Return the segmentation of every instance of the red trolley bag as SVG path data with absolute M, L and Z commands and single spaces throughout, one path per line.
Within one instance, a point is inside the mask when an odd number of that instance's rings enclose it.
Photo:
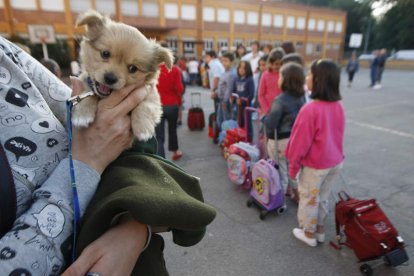
M 248 99 L 246 98 L 241 97 L 241 104 L 237 106 L 237 119 L 239 127 L 238 128 L 230 129 L 226 131 L 226 135 L 223 142 L 224 153 L 225 159 L 227 155 L 226 151 L 230 146 L 231 145 L 238 142 L 249 142 L 247 136 L 247 124 L 244 124 L 244 120 L 243 118 L 244 114 L 244 110 L 243 106 L 247 107 L 248 105 Z
M 205 126 L 204 112 L 202 108 L 201 107 L 201 93 L 197 92 L 193 92 L 192 94 L 191 92 L 191 107 L 188 112 L 187 124 L 189 129 L 192 130 L 203 130 Z M 194 105 L 193 96 L 198 95 L 199 99 L 199 103 L 198 105 Z
M 399 235 L 396 229 L 392 224 L 374 199 L 361 200 L 352 198 L 345 192 L 341 191 L 338 195 L 340 200 L 336 203 L 335 212 L 336 224 L 337 244 L 331 243 L 331 245 L 337 249 L 341 249 L 341 245 L 345 245 L 352 249 L 360 262 L 374 260 L 383 257 L 385 263 L 392 266 L 397 266 L 409 260 L 408 256 L 404 248 L 404 241 Z M 367 263 L 360 266 L 361 272 L 365 275 L 372 275 L 373 271 L 371 267 Z M 344 237 L 347 240 L 343 241 Z

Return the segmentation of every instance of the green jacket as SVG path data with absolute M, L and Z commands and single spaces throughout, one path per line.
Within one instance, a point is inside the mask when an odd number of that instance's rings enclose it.
M 78 238 L 77 247 L 78 255 L 89 244 L 108 230 L 114 217 L 121 213 L 128 212 L 141 223 L 147 224 L 154 228 L 160 227 L 172 231 L 173 241 L 180 246 L 193 246 L 203 238 L 207 226 L 215 217 L 216 213 L 213 207 L 205 204 L 200 186 L 199 179 L 187 173 L 171 162 L 156 155 L 156 140 L 152 139 L 145 143 L 135 143 L 131 149 L 125 152 L 103 172 L 99 186 L 83 218 Z

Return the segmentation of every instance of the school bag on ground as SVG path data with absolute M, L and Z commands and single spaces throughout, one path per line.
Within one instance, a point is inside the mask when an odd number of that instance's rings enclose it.
M 244 119 L 242 122 L 241 118 L 244 117 L 240 114 L 244 114 L 244 107 L 249 105 L 248 104 L 248 99 L 246 98 L 241 97 L 241 104 L 237 106 L 237 119 L 238 127 L 227 130 L 225 135 L 223 141 L 222 145 L 224 152 L 223 154 L 226 159 L 228 155 L 227 151 L 230 146 L 235 143 L 242 142 L 248 142 L 247 133 L 247 124 L 244 124 Z
M 240 186 L 244 189 L 249 190 L 251 187 L 252 182 L 251 173 L 251 168 L 254 163 L 259 159 L 259 151 L 257 147 L 244 142 L 240 142 L 238 143 L 232 144 L 228 150 L 227 166 L 229 179 L 235 184 Z
M 189 129 L 192 130 L 203 130 L 205 126 L 204 112 L 202 108 L 201 107 L 201 93 L 197 92 L 193 92 L 192 94 L 191 92 L 191 107 L 188 112 L 187 124 Z M 198 96 L 199 100 L 199 104 L 195 106 L 193 99 L 194 96 Z
M 274 210 L 279 214 L 282 214 L 287 208 L 285 203 L 284 190 L 281 182 L 281 178 L 277 166 L 279 160 L 265 159 L 261 159 L 253 165 L 252 172 L 252 188 L 250 191 L 250 196 L 247 202 L 247 206 L 250 207 L 254 204 L 260 208 L 260 219 L 264 220 L 268 213 Z M 276 143 L 276 157 L 278 157 L 278 148 Z M 277 135 L 275 130 L 275 138 L 277 143 Z
M 404 244 L 403 240 L 399 235 L 396 229 L 392 224 L 374 199 L 361 200 L 352 198 L 342 190 L 339 194 L 339 200 L 336 204 L 335 211 L 337 244 L 330 243 L 335 248 L 340 250 L 342 245 L 346 245 L 352 249 L 360 262 L 363 262 L 383 258 L 385 263 L 391 266 L 398 266 L 408 261 L 408 256 L 404 248 Z M 373 271 L 370 265 L 364 264 L 360 266 L 361 272 L 365 275 L 372 275 Z

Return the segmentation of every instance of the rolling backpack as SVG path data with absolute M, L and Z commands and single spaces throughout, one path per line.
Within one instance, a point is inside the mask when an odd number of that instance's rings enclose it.
M 408 256 L 404 248 L 404 244 L 403 240 L 399 235 L 396 229 L 374 199 L 361 200 L 352 198 L 343 190 L 339 194 L 339 200 L 336 204 L 335 210 L 337 245 L 331 242 L 331 245 L 337 249 L 341 249 L 341 245 L 346 245 L 352 249 L 360 262 L 374 260 L 382 257 L 387 265 L 396 266 L 408 261 Z M 360 268 L 363 273 L 367 275 L 372 275 L 372 269 L 368 264 L 364 264 Z M 343 241 L 344 237 L 347 240 Z
M 252 184 L 251 173 L 251 168 L 254 163 L 259 159 L 259 151 L 257 147 L 244 142 L 240 142 L 231 145 L 228 150 L 227 166 L 229 179 L 233 183 L 240 186 L 244 189 L 249 190 Z

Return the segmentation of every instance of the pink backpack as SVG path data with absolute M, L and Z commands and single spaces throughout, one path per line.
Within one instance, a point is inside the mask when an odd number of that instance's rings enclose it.
M 254 203 L 261 209 L 260 215 L 260 219 L 264 219 L 267 214 L 271 211 L 276 209 L 278 213 L 283 213 L 286 208 L 284 201 L 284 192 L 281 185 L 279 171 L 275 168 L 275 164 L 273 160 L 267 160 L 261 159 L 253 166 L 252 173 L 252 188 L 250 191 L 250 197 L 247 203 L 249 207 Z
M 251 185 L 251 167 L 259 158 L 259 151 L 257 147 L 243 142 L 238 142 L 240 143 L 233 144 L 229 147 L 228 152 L 227 165 L 228 171 L 228 175 L 232 183 L 237 185 L 241 185 L 245 189 L 250 189 Z

